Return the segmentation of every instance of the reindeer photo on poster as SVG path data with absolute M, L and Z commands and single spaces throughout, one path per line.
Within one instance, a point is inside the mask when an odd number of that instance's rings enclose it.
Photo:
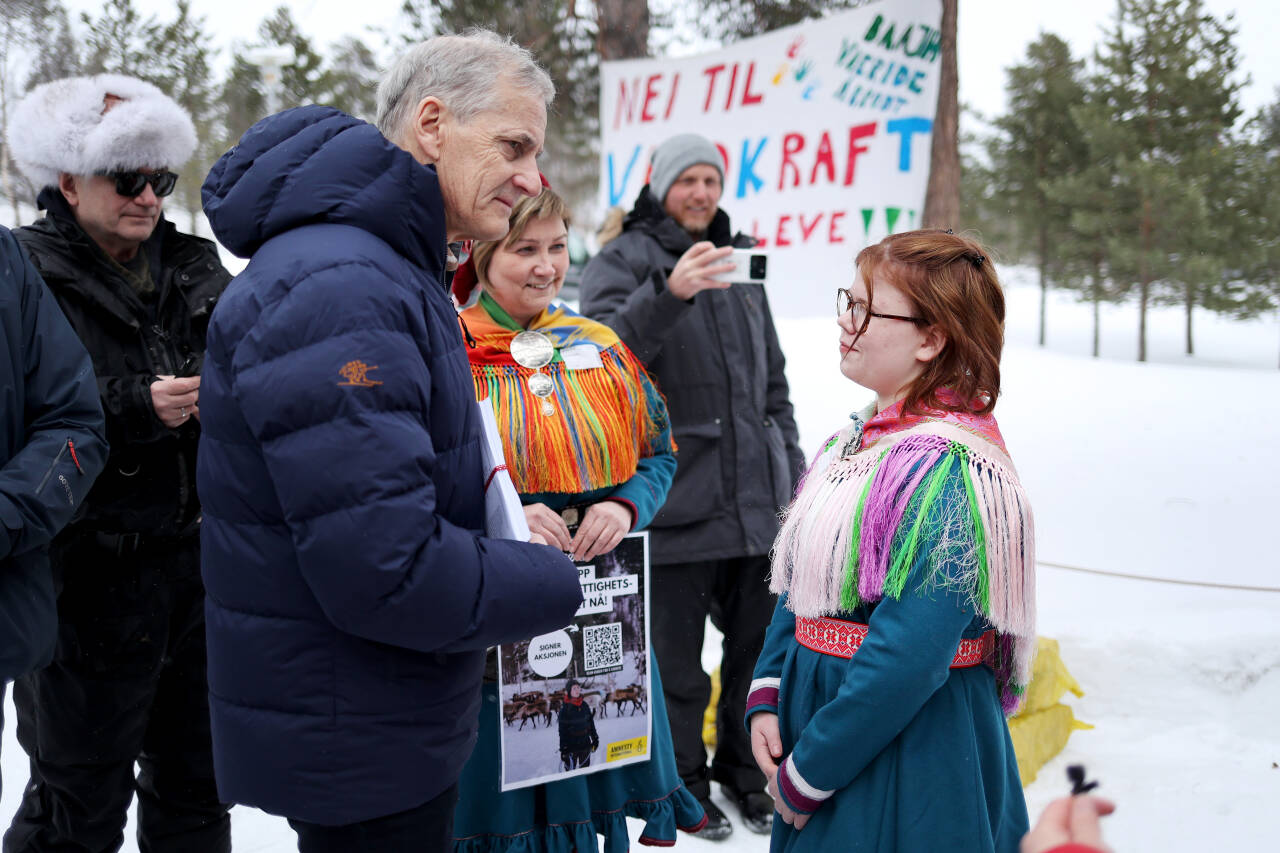
M 499 647 L 499 692 L 501 697 L 502 791 L 511 790 L 648 760 L 651 735 L 650 708 L 648 597 L 648 533 L 628 534 L 612 552 L 578 565 L 584 600 L 572 623 L 563 629 L 528 640 Z

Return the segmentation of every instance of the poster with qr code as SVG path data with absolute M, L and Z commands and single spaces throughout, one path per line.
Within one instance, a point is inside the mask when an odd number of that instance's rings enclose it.
M 570 626 L 526 641 L 498 647 L 499 676 L 502 791 L 507 791 L 648 760 L 651 739 L 648 600 L 649 566 L 648 533 L 628 534 L 612 552 L 577 565 L 584 599 Z

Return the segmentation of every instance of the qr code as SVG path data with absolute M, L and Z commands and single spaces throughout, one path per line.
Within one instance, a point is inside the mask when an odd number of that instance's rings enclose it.
M 607 624 L 583 626 L 584 668 L 589 673 L 612 668 L 620 668 L 622 664 L 622 624 L 617 622 Z

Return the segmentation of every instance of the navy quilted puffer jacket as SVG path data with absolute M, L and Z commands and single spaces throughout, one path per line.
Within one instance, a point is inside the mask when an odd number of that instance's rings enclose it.
M 446 228 L 436 173 L 387 141 L 374 127 L 328 108 L 306 106 L 262 120 L 214 166 L 203 188 L 204 206 L 218 239 L 250 263 L 225 291 L 211 321 L 199 403 L 203 426 L 197 481 L 205 513 L 202 533 L 212 722 L 218 787 L 224 799 L 311 822 L 337 825 L 390 814 L 422 804 L 453 784 L 474 743 L 485 647 L 554 630 L 568 623 L 581 599 L 575 568 L 553 547 L 483 538 L 482 434 L 460 330 L 444 286 Z

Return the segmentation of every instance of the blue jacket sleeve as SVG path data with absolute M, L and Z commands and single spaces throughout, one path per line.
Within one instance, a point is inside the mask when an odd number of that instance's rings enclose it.
M 641 530 L 647 526 L 665 501 L 676 469 L 676 459 L 671 450 L 671 434 L 669 418 L 665 403 L 649 378 L 642 371 L 641 376 L 651 417 L 657 423 L 662 425 L 662 430 L 652 441 L 649 449 L 650 455 L 644 456 L 639 460 L 635 474 L 611 493 L 608 498 L 628 504 L 633 513 L 633 530 Z
M 789 790 L 804 790 L 807 799 L 788 804 L 803 813 L 814 811 L 814 805 L 847 785 L 899 734 L 950 676 L 950 665 L 963 633 L 976 616 L 969 593 L 945 579 L 960 575 L 950 555 L 964 551 L 953 538 L 947 549 L 936 538 L 927 542 L 911 570 L 906 589 L 900 599 L 884 598 L 871 613 L 867 637 L 848 663 L 844 679 L 836 697 L 820 709 L 806 725 L 780 773 L 788 777 L 791 784 L 778 784 L 785 798 Z M 953 497 L 938 501 L 942 507 L 963 499 L 964 487 L 958 475 L 947 482 Z
M 745 713 L 746 724 L 749 729 L 751 716 L 758 712 L 777 713 L 782 670 L 786 654 L 794 642 L 795 622 L 794 614 L 786 607 L 786 594 L 779 597 L 772 619 L 766 631 L 763 647 L 755 667 L 748 694 Z
M 103 467 L 107 451 L 103 417 L 90 358 L 41 279 L 12 236 L 6 231 L 0 234 L 0 286 L 16 289 L 21 323 L 23 363 L 10 366 L 14 376 L 21 376 L 25 439 L 18 451 L 0 467 L 0 560 L 46 546 L 69 521 Z
M 239 344 L 232 365 L 234 397 L 260 447 L 296 550 L 300 571 L 328 619 L 339 629 L 368 639 L 423 651 L 463 651 L 531 637 L 567 625 L 582 599 L 576 568 L 561 552 L 548 546 L 485 538 L 451 523 L 440 511 L 436 482 L 446 483 L 482 439 L 477 414 L 455 408 L 475 405 L 456 328 L 443 322 L 422 326 L 423 304 L 412 305 L 401 290 L 362 265 L 352 263 L 316 273 L 261 316 L 252 332 Z M 430 367 L 458 360 L 457 398 L 440 398 Z M 466 424 L 451 447 L 436 448 L 431 425 L 433 414 L 449 423 Z M 358 357 L 370 373 L 342 384 L 339 369 Z

